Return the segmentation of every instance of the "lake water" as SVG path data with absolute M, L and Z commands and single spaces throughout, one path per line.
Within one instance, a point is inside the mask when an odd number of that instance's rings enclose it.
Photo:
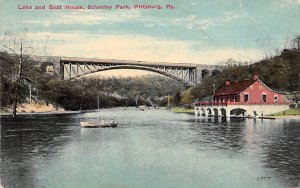
M 162 188 L 231 187 L 268 187 L 272 188 L 281 187 L 294 187 L 299 186 L 300 174 L 300 120 L 241 120 L 201 119 L 188 114 L 177 114 L 164 110 L 149 110 L 141 111 L 134 109 L 125 110 L 120 108 L 74 115 L 70 114 L 64 115 L 31 116 L 15 121 L 5 118 L 1 119 L 1 184 L 6 188 L 34 188 L 99 188 Z M 79 125 L 80 121 L 94 121 L 98 118 L 113 118 L 120 124 L 118 128 L 81 129 Z

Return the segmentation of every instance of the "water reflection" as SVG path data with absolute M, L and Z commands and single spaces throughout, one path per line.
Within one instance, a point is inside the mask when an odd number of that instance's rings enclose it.
M 231 119 L 230 121 L 225 119 L 215 118 L 205 119 L 195 119 L 190 129 L 197 133 L 197 135 L 192 141 L 193 143 L 197 143 L 201 148 L 205 147 L 206 149 L 210 149 L 214 150 L 217 149 L 224 150 L 228 150 L 236 152 L 240 152 L 244 149 L 246 145 L 245 135 L 246 127 L 245 129 L 246 119 Z
M 295 187 L 299 186 L 300 176 L 300 136 L 299 121 L 293 121 L 288 122 L 282 122 L 277 129 L 271 133 L 272 135 L 268 137 L 262 145 L 262 149 L 264 154 L 266 154 L 262 158 L 266 167 L 274 170 L 285 182 L 289 186 Z
M 1 182 L 4 187 L 34 187 L 35 183 L 34 181 L 35 171 L 31 168 L 35 165 L 34 161 L 39 159 L 44 160 L 48 160 L 54 156 L 58 150 L 64 146 L 69 140 L 69 135 L 72 135 L 71 131 L 68 126 L 72 125 L 72 117 L 50 115 L 36 118 L 34 117 L 27 117 L 15 120 L 13 119 L 1 119 Z
M 300 176 L 300 133 L 299 120 L 259 120 L 237 119 L 230 119 L 230 121 L 221 121 L 215 118 L 213 119 L 195 119 L 190 129 L 198 133 L 196 138 L 195 136 L 191 143 L 198 143 L 200 148 L 203 149 L 203 147 L 210 149 L 214 149 L 230 151 L 234 151 L 234 154 L 241 152 L 246 153 L 262 160 L 263 164 L 265 167 L 273 170 L 278 178 L 283 180 L 287 186 L 295 187 L 299 186 Z M 203 135 L 207 135 L 204 138 Z

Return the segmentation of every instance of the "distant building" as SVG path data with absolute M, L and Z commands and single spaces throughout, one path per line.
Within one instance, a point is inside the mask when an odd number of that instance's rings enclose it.
M 288 109 L 289 107 L 284 94 L 273 90 L 266 85 L 260 80 L 259 81 L 258 75 L 253 75 L 251 79 L 235 82 L 226 81 L 225 85 L 219 88 L 212 97 L 208 100 L 202 100 L 194 103 L 195 105 L 195 114 L 198 115 L 209 116 L 207 115 L 228 116 L 261 116 L 267 115 Z

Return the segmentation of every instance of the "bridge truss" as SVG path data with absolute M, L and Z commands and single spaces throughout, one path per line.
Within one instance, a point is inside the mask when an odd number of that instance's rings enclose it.
M 101 71 L 111 70 L 118 69 L 136 69 L 154 72 L 164 75 L 171 78 L 182 82 L 187 85 L 192 86 L 196 84 L 197 82 L 196 65 L 192 64 L 185 64 L 163 63 L 157 63 L 141 61 L 134 61 L 106 59 L 100 59 L 66 58 L 60 58 L 60 71 L 63 79 L 74 79 L 82 76 Z

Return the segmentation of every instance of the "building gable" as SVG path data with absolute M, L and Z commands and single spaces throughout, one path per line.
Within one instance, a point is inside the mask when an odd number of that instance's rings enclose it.
M 271 89 L 264 84 L 261 80 L 256 80 L 255 82 L 248 87 L 243 91 L 240 94 L 242 100 L 240 101 L 251 103 L 269 103 L 284 102 L 284 95 Z M 247 101 L 244 101 L 245 95 L 247 95 Z

